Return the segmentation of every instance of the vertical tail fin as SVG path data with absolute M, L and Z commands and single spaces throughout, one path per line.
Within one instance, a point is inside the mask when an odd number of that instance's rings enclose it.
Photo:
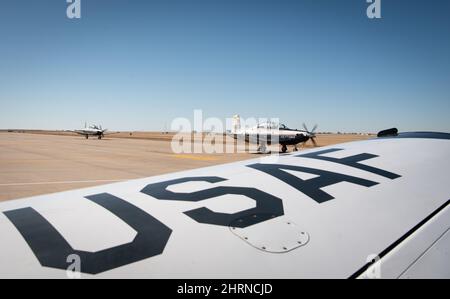
M 236 133 L 237 131 L 241 129 L 240 115 L 239 117 L 239 115 L 235 115 L 233 116 L 232 125 L 232 133 Z

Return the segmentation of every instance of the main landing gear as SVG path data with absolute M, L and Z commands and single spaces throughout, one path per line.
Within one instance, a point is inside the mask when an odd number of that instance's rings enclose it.
M 287 145 L 283 144 L 281 148 L 282 153 L 286 153 L 287 151 Z
M 267 153 L 267 149 L 265 145 L 260 145 L 257 150 L 259 153 Z

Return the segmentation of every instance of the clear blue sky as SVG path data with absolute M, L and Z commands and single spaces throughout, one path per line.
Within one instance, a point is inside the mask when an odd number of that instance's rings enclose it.
M 82 20 L 69 20 L 66 16 L 66 2 L 62 0 L 2 0 L 0 4 L 0 128 L 74 129 L 83 125 L 84 121 L 95 122 L 114 130 L 160 130 L 175 117 L 192 117 L 194 109 L 203 109 L 206 117 L 214 116 L 224 118 L 237 113 L 244 117 L 278 117 L 290 126 L 299 128 L 303 121 L 311 125 L 317 122 L 321 131 L 374 131 L 394 126 L 403 131 L 412 130 L 450 131 L 450 0 L 382 0 L 382 20 L 369 20 L 365 15 L 367 4 L 365 0 L 272 0 L 157 0 L 82 0 Z

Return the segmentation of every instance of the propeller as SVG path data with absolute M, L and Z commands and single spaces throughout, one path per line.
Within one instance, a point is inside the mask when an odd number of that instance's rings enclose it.
M 101 135 L 103 137 L 105 136 L 105 132 L 109 129 L 102 129 L 102 128 L 100 125 Z
M 94 125 L 94 128 L 100 131 L 100 136 L 103 138 L 105 135 L 105 131 L 106 133 L 107 129 L 103 129 L 102 126 L 103 125 Z
M 317 123 L 310 132 L 309 130 L 305 123 L 303 123 L 303 127 L 305 131 L 308 135 L 309 139 L 313 143 L 314 147 L 316 147 L 318 146 L 315 140 L 316 136 L 315 132 L 318 127 Z

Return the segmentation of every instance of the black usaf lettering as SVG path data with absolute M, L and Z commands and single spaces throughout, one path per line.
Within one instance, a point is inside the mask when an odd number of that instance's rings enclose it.
M 64 270 L 68 267 L 66 259 L 70 255 L 75 254 L 80 257 L 82 273 L 96 274 L 154 256 L 162 253 L 171 234 L 172 230 L 150 215 L 133 205 L 119 198 L 109 194 L 105 193 L 86 197 L 86 198 L 110 211 L 137 231 L 137 237 L 130 243 L 111 248 L 97 252 L 89 252 L 74 250 L 59 232 L 44 218 L 38 212 L 31 208 L 19 209 L 4 213 L 20 232 L 38 259 L 42 266 Z
M 329 200 L 334 199 L 334 197 L 320 189 L 320 188 L 345 181 L 367 187 L 373 186 L 379 183 L 355 177 L 327 171 L 311 168 L 297 166 L 274 164 L 254 164 L 252 165 L 248 165 L 248 167 L 264 172 L 284 182 L 310 197 L 319 203 L 322 203 Z M 283 170 L 290 170 L 304 172 L 314 174 L 319 176 L 315 178 L 307 180 L 303 180 Z
M 107 193 L 103 193 L 85 197 L 108 210 L 137 231 L 137 236 L 133 242 L 96 252 L 86 252 L 73 249 L 60 233 L 41 215 L 31 207 L 4 212 L 6 216 L 15 226 L 33 251 L 42 266 L 66 270 L 67 266 L 66 257 L 73 254 L 80 256 L 82 273 L 96 274 L 158 255 L 162 253 L 170 237 L 172 230 L 152 216 L 124 200 Z M 255 188 L 226 186 L 217 186 L 204 190 L 187 193 L 180 193 L 167 190 L 169 186 L 186 182 L 202 181 L 214 184 L 226 181 L 226 179 L 213 176 L 205 177 L 189 177 L 166 181 L 147 185 L 141 192 L 160 200 L 172 200 L 197 202 L 229 194 L 242 195 L 255 200 L 257 207 L 232 214 L 214 212 L 204 207 L 183 212 L 188 216 L 200 223 L 226 226 L 247 227 L 284 215 L 283 204 L 281 199 Z M 367 187 L 373 186 L 379 183 L 361 178 L 323 170 L 298 166 L 274 164 L 253 164 L 248 167 L 264 172 L 284 182 L 310 197 L 320 204 L 335 198 L 319 188 L 342 182 L 348 182 Z M 345 165 L 356 168 L 388 178 L 395 179 L 401 176 L 384 170 L 358 163 L 378 156 L 365 153 L 339 159 L 320 155 L 341 150 L 342 149 L 330 149 L 309 154 L 297 155 L 301 157 L 322 160 Z M 303 180 L 282 170 L 291 170 L 305 172 L 319 176 L 308 180 Z
M 319 188 L 342 182 L 347 182 L 367 187 L 372 187 L 379 183 L 356 177 L 319 169 L 288 165 L 272 164 L 254 164 L 247 167 L 249 167 L 264 172 L 286 183 L 294 188 L 310 197 L 318 203 L 322 203 L 335 198 Z M 395 179 L 402 176 L 385 170 L 359 163 L 359 162 L 374 158 L 378 156 L 372 154 L 364 153 L 343 158 L 337 158 L 322 156 L 324 154 L 340 151 L 343 149 L 332 148 L 326 150 L 318 151 L 311 153 L 298 155 L 295 157 L 301 157 L 314 159 L 337 163 L 369 172 L 391 179 Z M 318 177 L 307 180 L 303 180 L 283 170 L 290 170 L 308 173 L 318 175 Z
M 363 164 L 359 163 L 359 162 L 367 160 L 378 157 L 379 156 L 367 153 L 364 153 L 343 158 L 337 158 L 322 156 L 324 154 L 336 152 L 343 149 L 332 148 L 332 149 L 323 150 L 310 153 L 297 155 L 296 157 L 301 157 L 314 159 L 332 162 L 344 165 L 355 168 L 382 176 L 391 179 L 395 179 L 401 177 L 400 175 L 381 169 Z
M 220 225 L 223 226 L 229 226 L 233 221 L 233 226 L 243 228 L 265 221 L 269 219 L 284 215 L 282 200 L 276 197 L 255 188 L 241 187 L 219 186 L 204 190 L 188 193 L 177 193 L 166 190 L 169 186 L 186 182 L 203 181 L 211 183 L 221 182 L 227 180 L 219 177 L 190 177 L 147 185 L 141 192 L 151 196 L 160 200 L 173 200 L 197 202 L 229 194 L 239 195 L 243 195 L 256 201 L 256 207 L 251 209 L 232 214 L 220 213 L 214 212 L 205 207 L 188 211 L 183 213 L 200 223 Z M 253 215 L 258 215 L 258 217 L 253 217 Z M 242 220 L 234 222 L 238 219 Z

